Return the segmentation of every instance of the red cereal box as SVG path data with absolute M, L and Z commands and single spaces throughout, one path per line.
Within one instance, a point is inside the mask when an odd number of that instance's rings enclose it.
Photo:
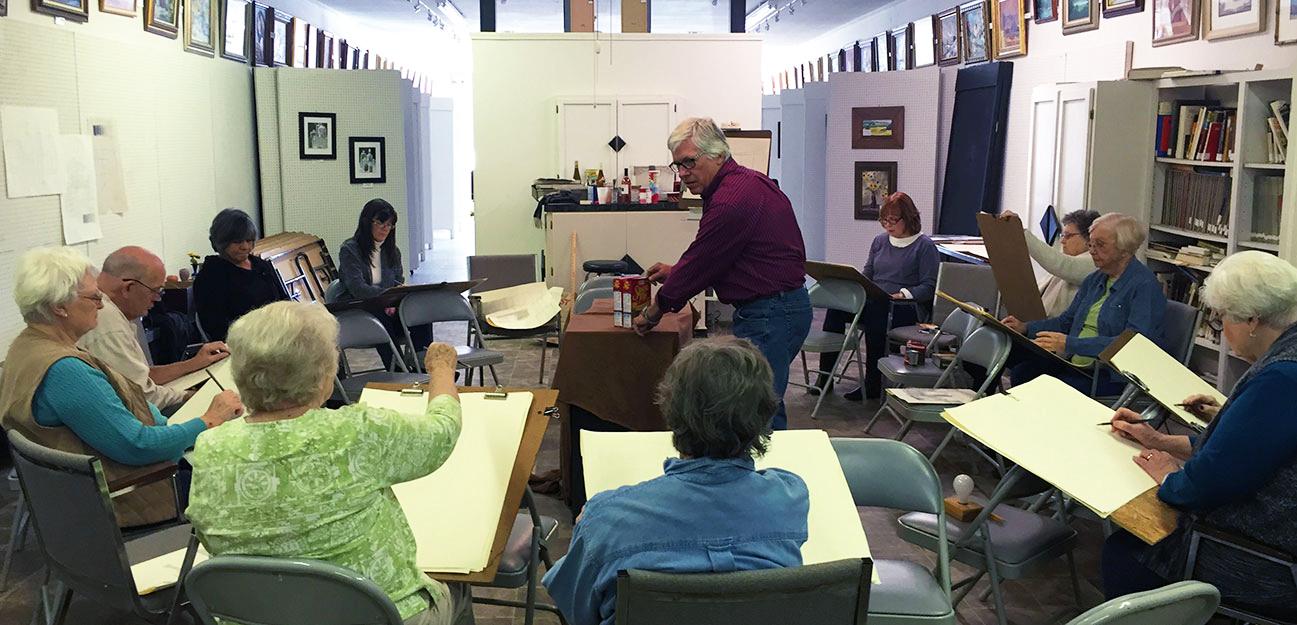
M 633 318 L 641 314 L 644 309 L 648 307 L 651 301 L 651 286 L 648 278 L 641 276 L 634 276 L 627 278 L 627 292 L 629 300 L 629 305 L 623 307 L 623 311 L 628 311 L 631 316 L 632 324 L 627 325 L 633 325 Z

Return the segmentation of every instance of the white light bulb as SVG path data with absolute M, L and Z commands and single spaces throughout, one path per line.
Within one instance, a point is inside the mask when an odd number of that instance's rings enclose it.
M 953 485 L 958 503 L 963 504 L 968 503 L 969 497 L 973 491 L 974 485 L 973 479 L 969 476 L 965 474 L 960 474 L 955 477 L 953 481 Z

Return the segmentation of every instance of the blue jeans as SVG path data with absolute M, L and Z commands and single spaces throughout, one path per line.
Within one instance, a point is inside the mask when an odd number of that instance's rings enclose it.
M 808 293 L 803 287 L 746 303 L 736 308 L 733 317 L 733 332 L 736 337 L 749 340 L 763 353 L 772 368 L 774 381 L 774 392 L 780 402 L 772 421 L 773 430 L 787 429 L 787 420 L 783 397 L 788 381 L 790 363 L 799 352 L 809 332 L 812 316 Z

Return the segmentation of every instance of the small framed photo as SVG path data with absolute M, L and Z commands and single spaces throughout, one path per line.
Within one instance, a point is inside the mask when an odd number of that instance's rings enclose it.
M 75 22 L 88 22 L 89 5 L 87 0 L 32 0 L 32 12 L 58 17 L 62 17 Z
M 179 21 L 180 9 L 178 5 L 180 0 L 144 0 L 144 27 L 146 31 L 174 39 L 178 37 L 179 31 Z
M 273 66 L 287 66 L 289 61 L 289 38 L 292 16 L 280 10 L 271 7 L 270 11 L 273 17 L 273 23 L 271 35 L 271 42 L 272 48 L 270 58 Z
M 222 0 L 222 28 L 221 57 L 244 63 L 248 62 L 248 21 L 250 13 L 250 3 L 246 0 Z
M 911 69 L 911 41 L 909 24 L 890 30 L 890 37 L 892 42 L 893 60 L 893 69 L 898 71 Z
M 1200 24 L 1199 17 L 1199 0 L 1152 0 L 1152 46 L 1161 46 L 1199 39 Z
M 1103 0 L 1102 18 L 1106 19 L 1122 15 L 1142 12 L 1144 9 L 1144 0 Z
M 1062 9 L 1062 30 L 1065 35 L 1097 29 L 1099 25 L 1100 12 L 1095 9 L 1094 0 L 1065 0 L 1065 5 Z
M 856 220 L 877 220 L 886 197 L 897 190 L 897 162 L 855 162 L 855 195 L 854 216 Z
M 101 12 L 132 17 L 136 16 L 138 7 L 138 0 L 100 0 L 99 4 Z
M 1266 0 L 1204 0 L 1206 3 L 1204 11 L 1204 39 L 1212 40 L 1254 33 L 1264 30 L 1266 10 Z
M 1023 12 L 1021 0 L 991 0 L 994 58 L 1001 59 L 1023 56 L 1027 53 L 1026 18 Z
M 934 17 L 937 27 L 937 64 L 944 66 L 958 64 L 962 59 L 962 39 L 960 34 L 961 28 L 959 7 L 956 6 L 941 12 Z
M 337 159 L 336 150 L 336 114 L 332 113 L 304 112 L 299 112 L 299 157 L 303 160 L 333 160 Z
M 293 67 L 302 68 L 307 67 L 308 32 L 309 26 L 304 20 L 297 18 L 293 18 L 291 24 L 289 39 L 289 65 Z
M 875 69 L 880 72 L 894 70 L 893 56 L 890 33 L 886 31 L 875 36 L 874 41 L 874 47 L 876 56 Z
M 317 62 L 316 67 L 323 68 L 334 68 L 333 61 L 335 57 L 335 40 L 333 35 L 323 30 L 319 30 L 317 40 L 318 45 Z
M 352 184 L 363 183 L 386 183 L 385 142 L 385 137 L 350 137 L 349 142 L 350 164 L 350 180 Z
M 1039 24 L 1056 21 L 1058 18 L 1059 9 L 1058 0 L 1033 0 L 1033 14 L 1035 23 Z
M 185 50 L 206 56 L 214 56 L 215 48 L 215 39 L 213 35 L 213 0 L 184 0 L 184 34 Z
M 0 17 L 7 16 L 7 4 L 8 0 L 0 0 Z
M 988 19 L 985 0 L 975 0 L 960 5 L 961 32 L 964 45 L 963 54 L 964 63 L 974 63 L 989 60 L 989 41 L 987 23 Z
M 1275 43 L 1279 45 L 1297 43 L 1297 0 L 1278 0 L 1276 10 L 1276 22 Z
M 937 26 L 935 17 L 930 15 L 911 22 L 911 36 L 913 41 L 911 66 L 916 68 L 928 66 L 936 62 L 936 54 L 935 35 Z
M 892 107 L 852 107 L 852 149 L 904 149 L 904 107 L 894 106 Z
M 269 60 L 273 53 L 270 49 L 269 33 L 273 31 L 273 18 L 271 14 L 273 10 L 269 6 L 255 1 L 252 6 L 250 28 L 251 38 L 251 54 L 253 65 L 263 67 L 270 66 Z
M 870 38 L 861 44 L 861 54 L 859 71 L 866 72 L 874 72 L 878 71 L 877 62 L 877 51 L 875 39 Z

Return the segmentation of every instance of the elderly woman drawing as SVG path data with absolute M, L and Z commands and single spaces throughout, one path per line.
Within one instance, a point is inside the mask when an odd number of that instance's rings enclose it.
M 242 407 L 234 390 L 218 394 L 202 418 L 172 426 L 146 398 L 143 389 L 76 345 L 78 339 L 97 325 L 98 311 L 103 305 L 94 269 L 87 258 L 71 248 L 32 248 L 18 259 L 13 298 L 27 326 L 11 343 L 0 382 L 0 408 L 5 429 L 16 429 L 35 442 L 54 449 L 99 457 L 109 481 L 128 472 L 131 467 L 178 459 L 200 434 L 241 413 Z M 139 526 L 177 517 L 174 495 L 169 484 L 154 484 L 113 499 L 118 522 L 124 527 Z
M 243 554 L 320 559 L 353 569 L 375 581 L 393 600 L 406 623 L 423 625 L 473 621 L 467 585 L 446 585 L 432 580 L 415 568 L 415 539 L 390 486 L 422 477 L 439 468 L 451 454 L 461 430 L 461 409 L 454 384 L 455 348 L 439 343 L 430 346 L 424 361 L 430 376 L 429 401 L 424 414 L 403 414 L 358 403 L 335 410 L 319 408 L 331 393 L 337 366 L 337 320 L 321 305 L 278 301 L 242 316 L 229 330 L 232 373 L 250 413 L 245 418 L 226 426 L 222 436 L 203 436 L 191 455 L 194 473 L 188 516 L 211 554 Z
M 674 360 L 660 385 L 658 399 L 680 457 L 664 461 L 664 476 L 591 497 L 577 521 L 568 553 L 545 575 L 544 584 L 570 623 L 613 625 L 615 617 L 617 571 L 634 568 L 683 573 L 775 568 L 801 565 L 801 546 L 807 538 L 808 489 L 800 477 L 778 469 L 755 470 L 753 458 L 765 452 L 769 439 L 770 419 L 779 403 L 772 389 L 772 370 L 760 351 L 745 339 L 725 337 L 691 342 Z
M 1104 548 L 1103 565 L 1104 593 L 1110 597 L 1157 587 L 1182 578 L 1188 547 L 1188 526 L 1202 523 L 1289 554 L 1297 554 L 1297 534 L 1290 529 L 1297 510 L 1297 421 L 1291 409 L 1297 393 L 1297 267 L 1264 252 L 1246 251 L 1225 258 L 1205 281 L 1203 299 L 1213 312 L 1211 320 L 1238 356 L 1252 364 L 1235 385 L 1224 407 L 1199 394 L 1185 399 L 1191 410 L 1212 421 L 1206 431 L 1196 437 L 1168 434 L 1132 421 L 1139 417 L 1124 408 L 1113 417 L 1113 431 L 1145 447 L 1133 460 L 1159 484 L 1158 498 L 1181 511 L 1179 525 L 1171 535 L 1150 547 L 1126 532 L 1113 533 Z M 1297 587 L 1290 569 L 1204 541 L 1199 548 L 1193 578 L 1216 585 L 1224 599 L 1286 621 L 1297 620 Z
M 252 253 L 259 232 L 251 219 L 243 210 L 228 208 L 219 212 L 213 220 L 209 232 L 209 240 L 216 254 L 207 256 L 194 282 L 194 295 L 197 315 L 208 340 L 215 341 L 224 340 L 230 324 L 248 311 L 275 301 L 288 299 L 287 292 L 271 264 Z
M 1163 340 L 1163 319 L 1166 303 L 1160 284 L 1151 270 L 1133 257 L 1146 236 L 1143 226 L 1132 216 L 1111 212 L 1096 219 L 1090 227 L 1089 253 L 1097 269 L 1084 280 L 1068 308 L 1057 316 L 1025 324 L 1012 315 L 1002 320 L 1006 325 L 1031 338 L 1044 349 L 1061 354 L 1075 366 L 1086 367 L 1124 330 L 1131 329 L 1160 344 Z M 1020 358 L 1010 373 L 1013 384 L 1021 384 L 1043 374 L 1052 375 L 1088 394 L 1091 389 L 1090 377 L 1061 363 L 1028 356 Z M 1124 384 L 1113 376 L 1109 370 L 1099 370 L 1098 393 L 1117 394 Z
M 1094 271 L 1095 266 L 1088 254 L 1090 230 L 1092 223 L 1100 216 L 1096 211 L 1078 210 L 1062 216 L 1061 249 L 1057 249 L 1038 238 L 1029 230 L 1024 232 L 1028 253 L 1049 275 L 1039 282 L 1041 297 L 1047 316 L 1054 317 L 1062 314 L 1070 304 L 1078 291 L 1080 284 Z M 999 218 L 1007 219 L 1016 215 L 1012 211 L 1003 210 Z

